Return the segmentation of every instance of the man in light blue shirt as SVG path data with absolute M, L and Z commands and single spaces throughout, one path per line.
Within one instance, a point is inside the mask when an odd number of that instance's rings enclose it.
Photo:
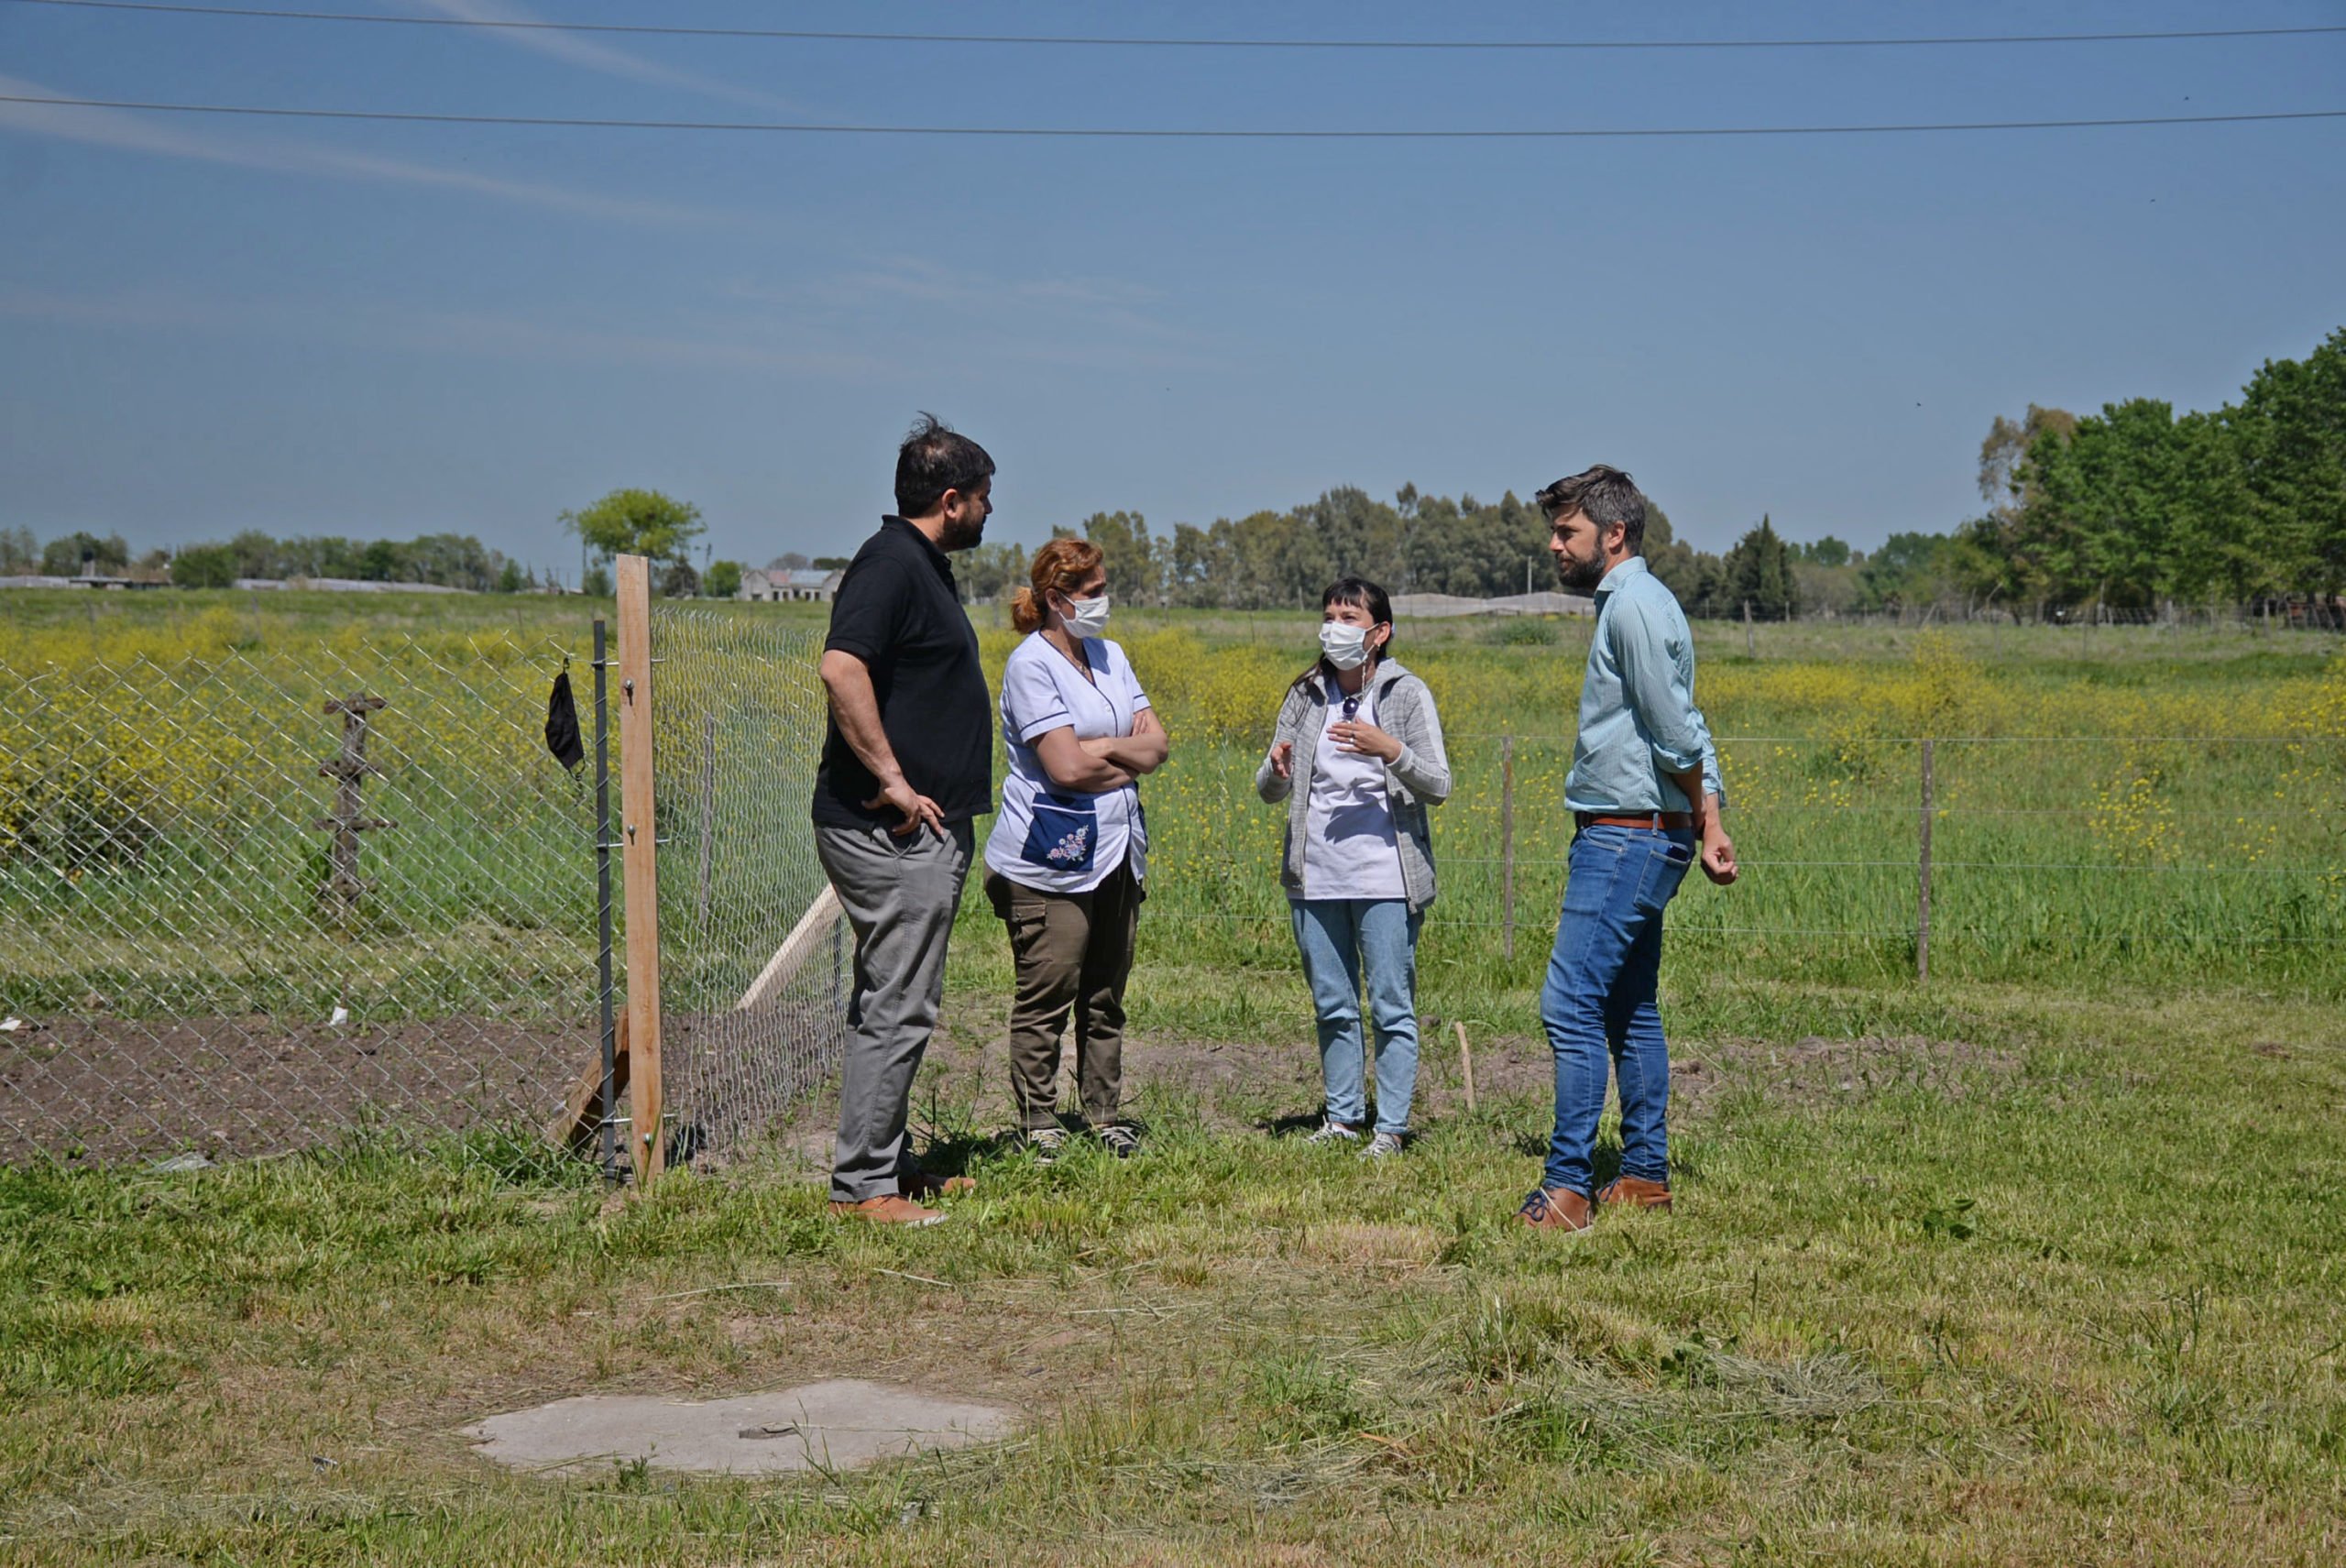
M 1601 465 L 1542 488 L 1537 498 L 1551 526 L 1549 547 L 1565 588 L 1595 594 L 1596 618 L 1581 697 L 1578 740 L 1564 795 L 1576 820 L 1565 894 L 1540 1006 L 1556 1062 L 1556 1123 L 1541 1182 L 1524 1201 L 1518 1216 L 1533 1228 L 1585 1231 L 1598 1205 L 1670 1208 L 1666 1126 L 1668 1054 L 1656 1001 L 1664 910 L 1693 863 L 1721 886 L 1736 878 L 1735 850 L 1719 819 L 1723 795 L 1715 745 L 1694 696 L 1693 638 L 1679 604 L 1641 559 L 1647 502 L 1627 473 Z M 1611 1068 L 1618 1081 L 1623 1149 L 1619 1176 L 1600 1190 L 1593 1179 L 1595 1135 Z

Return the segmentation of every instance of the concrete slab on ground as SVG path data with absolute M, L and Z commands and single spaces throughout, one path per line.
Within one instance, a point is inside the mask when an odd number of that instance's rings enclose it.
M 819 1468 L 843 1469 L 913 1453 L 989 1442 L 1007 1435 L 1019 1424 L 1016 1412 L 998 1407 L 937 1398 L 911 1388 L 844 1378 L 733 1398 L 690 1402 L 656 1396 L 582 1396 L 492 1417 L 464 1431 L 484 1457 L 515 1468 L 556 1475 L 641 1459 L 659 1468 L 735 1474 L 783 1473 Z

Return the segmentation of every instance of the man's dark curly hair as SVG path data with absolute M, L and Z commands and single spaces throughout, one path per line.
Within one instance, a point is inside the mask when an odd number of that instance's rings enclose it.
M 1573 476 L 1555 481 L 1537 492 L 1535 499 L 1550 521 L 1579 512 L 1596 524 L 1600 532 L 1617 521 L 1624 525 L 1626 546 L 1630 554 L 1641 554 L 1649 502 L 1627 472 L 1601 463 Z

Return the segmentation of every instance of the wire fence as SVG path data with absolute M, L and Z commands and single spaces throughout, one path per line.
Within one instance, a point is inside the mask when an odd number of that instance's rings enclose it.
M 594 667 L 587 637 L 357 630 L 287 650 L 82 661 L 0 670 L 0 1159 L 251 1157 L 329 1142 L 357 1128 L 511 1149 L 564 1103 L 603 1045 L 597 874 L 593 768 L 565 769 L 546 750 L 547 685 L 559 671 Z M 1898 737 L 1854 715 L 1825 734 L 1729 736 L 1720 743 L 1743 877 L 1724 892 L 1694 878 L 1672 912 L 1672 941 L 1761 977 L 1846 972 L 1891 981 L 1944 971 L 2065 982 L 2086 972 L 2338 979 L 2346 914 L 2346 823 L 2324 807 L 2346 793 L 2346 742 L 2334 734 Z M 847 941 L 815 856 L 806 806 L 825 726 L 817 631 L 766 617 L 661 604 L 649 612 L 666 1142 L 673 1156 L 735 1149 L 775 1126 L 833 1065 L 844 1025 Z M 1560 905 L 1573 821 L 1562 796 L 1573 737 L 1470 727 L 1449 736 L 1455 788 L 1434 821 L 1442 891 L 1426 932 L 1429 988 L 1534 985 Z M 1174 705 L 1174 760 L 1146 784 L 1153 874 L 1139 956 L 1164 986 L 1182 972 L 1290 967 L 1287 910 L 1276 872 L 1283 814 L 1254 797 L 1260 739 Z M 963 942 L 1000 940 L 975 900 Z
M 590 782 L 556 762 L 544 741 L 549 683 L 585 642 L 511 634 L 428 636 L 367 631 L 285 653 L 249 649 L 177 661 L 142 658 L 0 671 L 0 1159 L 274 1155 L 373 1126 L 404 1136 L 490 1135 L 544 1116 L 596 1047 L 593 806 Z
M 777 1124 L 796 1098 L 832 1069 L 845 1025 L 845 925 L 820 902 L 828 885 L 815 851 L 809 804 L 827 721 L 827 699 L 817 672 L 821 635 L 758 617 L 655 603 L 651 610 L 659 838 L 659 938 L 666 1094 L 677 1153 L 725 1152 Z
M 2009 978 L 2066 978 L 2071 965 L 2167 977 L 2183 962 L 2217 975 L 2255 968 L 2337 975 L 2346 928 L 2346 826 L 2320 806 L 2346 788 L 2346 742 L 2324 736 L 1903 737 L 1850 729 L 1840 735 L 1722 737 L 1719 743 L 1741 873 L 1732 889 L 1713 889 L 1694 874 L 1671 912 L 1672 940 L 1767 974 L 1828 968 L 1925 978 L 1936 968 Z M 1426 927 L 1430 969 L 1528 983 L 1552 939 L 1574 824 L 1563 796 L 1573 741 L 1571 734 L 1470 731 L 1447 737 L 1454 790 L 1433 819 L 1442 894 Z M 1288 914 L 1276 874 L 1285 812 L 1255 800 L 1252 746 L 1183 740 L 1177 728 L 1173 762 L 1144 785 L 1151 828 L 1152 886 L 1142 943 L 1168 961 L 1242 961 L 1249 950 L 1279 952 Z

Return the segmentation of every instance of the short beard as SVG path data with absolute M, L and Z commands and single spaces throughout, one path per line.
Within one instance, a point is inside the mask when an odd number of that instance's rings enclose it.
M 1557 570 L 1560 580 L 1567 592 L 1584 593 L 1593 590 L 1601 583 L 1606 574 L 1606 563 L 1601 559 L 1589 562 L 1582 562 L 1569 556 L 1562 556 L 1558 559 Z
M 940 529 L 938 546 L 946 552 L 956 552 L 974 547 L 981 541 L 985 520 L 981 517 L 973 522 L 947 521 Z

